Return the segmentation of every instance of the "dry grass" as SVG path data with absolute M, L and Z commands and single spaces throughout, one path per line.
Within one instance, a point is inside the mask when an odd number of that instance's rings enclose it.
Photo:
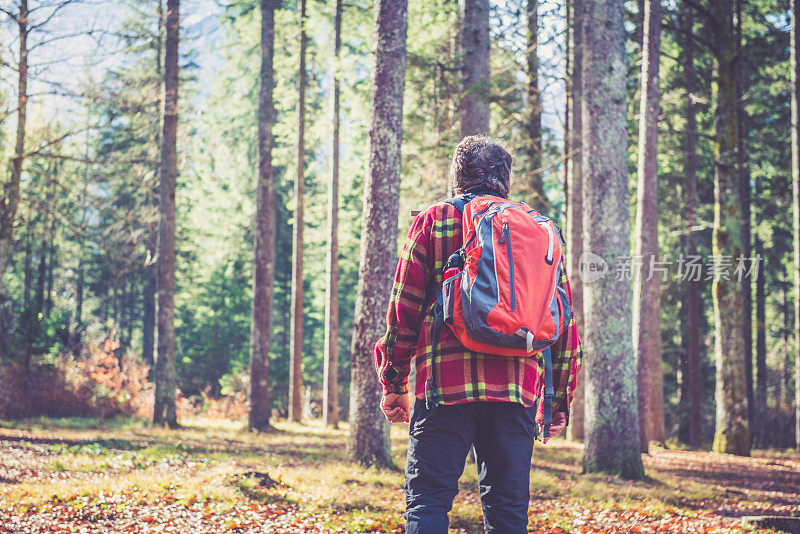
M 304 426 L 281 421 L 272 433 L 255 433 L 245 430 L 242 422 L 193 420 L 183 421 L 186 427 L 176 430 L 153 428 L 127 419 L 100 427 L 75 421 L 40 421 L 0 424 L 0 519 L 35 517 L 54 507 L 75 511 L 111 502 L 152 509 L 174 506 L 203 510 L 201 517 L 213 519 L 247 507 L 267 515 L 287 510 L 310 526 L 297 532 L 402 532 L 404 503 L 401 468 L 405 461 L 407 425 L 395 425 L 392 432 L 394 469 L 362 468 L 346 462 L 346 428 L 328 431 L 317 421 Z M 778 513 L 800 513 L 800 489 L 784 476 L 800 466 L 797 457 L 772 455 L 743 463 L 702 453 L 657 450 L 645 458 L 649 479 L 636 483 L 580 473 L 582 446 L 561 440 L 535 449 L 531 479 L 532 532 L 617 532 L 611 525 L 634 531 L 670 520 L 714 532 L 737 532 L 735 516 L 782 507 Z M 476 468 L 469 461 L 460 482 L 461 490 L 450 516 L 453 532 L 482 532 Z M 245 473 L 266 473 L 278 484 L 264 485 L 263 480 Z M 741 484 L 742 478 L 757 472 L 759 484 Z M 654 532 L 681 530 L 655 528 Z

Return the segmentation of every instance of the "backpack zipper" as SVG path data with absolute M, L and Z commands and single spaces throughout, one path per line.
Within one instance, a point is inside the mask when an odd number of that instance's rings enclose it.
M 515 311 L 515 298 L 514 275 L 514 271 L 512 251 L 510 240 L 510 234 L 507 222 L 503 222 L 503 231 L 499 243 L 501 244 L 505 242 L 507 247 L 507 253 L 509 262 L 511 294 L 510 302 L 512 311 Z
M 554 231 L 552 227 L 547 221 L 543 224 L 548 234 L 548 248 L 545 260 L 547 264 L 552 265 L 553 261 L 553 257 L 554 245 L 555 238 Z
M 534 215 L 534 221 L 541 226 L 544 227 L 548 234 L 548 249 L 545 258 L 546 263 L 549 265 L 553 265 L 553 257 L 555 238 L 555 233 L 550 219 L 541 215 Z M 532 210 L 527 213 L 536 212 Z

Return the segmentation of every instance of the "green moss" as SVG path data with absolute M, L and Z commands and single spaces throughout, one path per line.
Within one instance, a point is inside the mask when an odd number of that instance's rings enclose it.
M 632 450 L 625 454 L 621 463 L 619 476 L 624 479 L 631 480 L 642 480 L 645 476 L 644 468 L 641 459 L 641 457 L 638 451 Z
M 602 473 L 629 480 L 639 480 L 643 479 L 645 475 L 644 470 L 638 450 L 629 450 L 631 451 L 622 452 L 620 457 L 614 461 L 608 461 L 609 459 L 605 458 L 606 461 L 601 462 L 596 459 L 585 456 L 583 467 L 584 474 Z
M 750 435 L 748 427 L 740 422 L 732 425 L 729 429 L 723 428 L 716 431 L 712 448 L 712 452 L 745 456 L 750 456 Z

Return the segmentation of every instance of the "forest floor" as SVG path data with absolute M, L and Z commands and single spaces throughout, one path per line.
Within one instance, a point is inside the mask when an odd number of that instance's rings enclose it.
M 227 533 L 308 533 L 403 532 L 404 495 L 401 488 L 407 426 L 395 425 L 392 434 L 395 469 L 360 469 L 345 462 L 346 430 L 326 431 L 317 421 L 306 426 L 280 422 L 274 432 L 258 434 L 241 430 L 242 425 L 229 422 L 189 421 L 184 429 L 172 430 L 153 428 L 133 421 L 99 424 L 95 420 L 0 421 L 0 533 Z M 619 532 L 700 533 L 772 532 L 740 526 L 742 515 L 800 515 L 800 455 L 761 451 L 752 458 L 742 458 L 698 452 L 656 449 L 644 458 L 648 479 L 637 483 L 580 473 L 582 446 L 558 438 L 535 449 L 531 477 L 530 532 L 550 534 Z M 467 463 L 451 518 L 451 532 L 482 533 L 475 464 Z

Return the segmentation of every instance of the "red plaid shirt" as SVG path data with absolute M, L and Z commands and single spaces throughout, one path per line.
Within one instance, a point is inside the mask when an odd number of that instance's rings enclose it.
M 443 285 L 442 267 L 451 254 L 462 246 L 461 214 L 451 205 L 443 202 L 434 205 L 419 214 L 413 222 L 397 267 L 387 317 L 387 333 L 375 345 L 375 366 L 385 393 L 406 393 L 412 357 L 416 356 L 416 398 L 425 399 L 425 384 L 430 372 L 430 357 L 432 346 L 432 328 L 434 320 L 432 284 Z M 509 401 L 532 407 L 542 392 L 544 372 L 537 357 L 506 357 L 470 351 L 463 347 L 449 328 L 443 325 L 440 330 L 437 358 L 433 373 L 440 404 L 455 404 L 474 401 Z M 553 381 L 555 391 L 554 410 L 568 413 L 582 359 L 582 350 L 576 326 L 573 319 L 564 334 L 552 345 Z M 560 283 L 572 304 L 572 297 L 565 271 L 565 262 L 562 255 L 562 278 Z M 542 410 L 539 405 L 539 421 Z

